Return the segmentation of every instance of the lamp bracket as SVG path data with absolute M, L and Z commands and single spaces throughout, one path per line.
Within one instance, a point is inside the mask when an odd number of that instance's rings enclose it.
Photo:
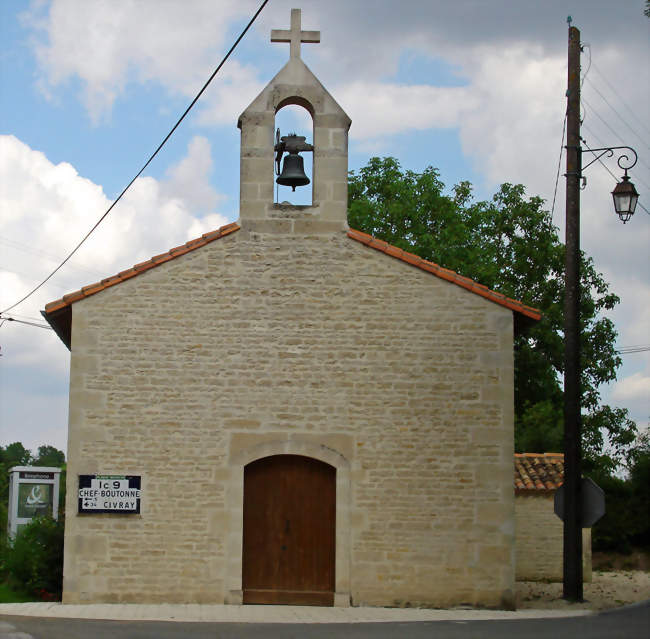
M 627 150 L 631 152 L 634 156 L 634 158 L 628 166 L 623 165 L 630 163 L 630 156 L 624 153 L 618 153 L 617 165 L 626 172 L 635 166 L 638 160 L 638 156 L 635 150 L 628 146 L 616 146 L 614 147 L 609 147 L 590 149 L 580 149 L 581 153 L 585 153 L 587 152 L 594 153 L 595 157 L 587 164 L 582 167 L 582 171 L 587 168 L 604 156 L 611 157 L 614 155 L 614 151 Z

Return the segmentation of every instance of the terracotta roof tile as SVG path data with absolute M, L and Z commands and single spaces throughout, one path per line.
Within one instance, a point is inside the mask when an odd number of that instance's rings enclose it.
M 193 239 L 180 246 L 173 248 L 169 251 L 155 256 L 115 275 L 105 278 L 99 282 L 83 287 L 78 291 L 65 295 L 60 299 L 49 303 L 44 307 L 46 316 L 79 300 L 90 296 L 159 265 L 189 252 L 240 229 L 236 223 L 231 223 L 211 232 L 203 234 L 200 238 Z
M 71 305 L 80 300 L 89 297 L 110 287 L 125 281 L 161 264 L 162 264 L 239 230 L 239 226 L 235 223 L 231 223 L 216 230 L 204 234 L 200 237 L 189 241 L 164 253 L 155 256 L 117 274 L 103 279 L 99 282 L 84 287 L 79 290 L 65 295 L 61 298 L 46 305 L 45 309 L 42 314 L 66 346 L 70 349 L 71 333 Z
M 153 257 L 119 273 L 66 295 L 59 299 L 47 304 L 42 314 L 51 325 L 65 344 L 70 348 L 70 305 L 138 275 L 146 271 L 239 230 L 239 224 L 231 223 Z M 351 229 L 347 232 L 349 237 L 363 244 L 460 286 L 520 314 L 522 321 L 539 320 L 542 314 L 535 309 L 490 290 L 486 287 L 441 266 L 359 231 Z
M 525 492 L 529 491 L 540 492 L 553 492 L 563 484 L 564 472 L 564 455 L 560 453 L 522 453 L 515 455 L 514 482 L 516 492 Z
M 398 248 L 360 231 L 349 229 L 347 236 L 367 246 L 431 273 L 440 278 L 458 285 L 468 290 L 535 321 L 540 320 L 542 315 L 539 311 L 516 300 L 511 299 L 451 270 L 447 269 L 413 254 Z

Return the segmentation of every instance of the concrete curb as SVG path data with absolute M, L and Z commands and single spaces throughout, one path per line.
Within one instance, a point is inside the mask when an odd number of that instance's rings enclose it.
M 344 608 L 301 606 L 245 605 L 153 604 L 149 605 L 133 604 L 99 604 L 77 605 L 54 603 L 15 603 L 11 604 L 0 604 L 0 615 L 110 620 L 199 622 L 262 623 L 364 623 L 379 622 L 466 621 L 571 617 L 592 615 L 593 611 L 584 609 L 566 610 L 528 609 L 516 611 L 457 609 L 440 610 L 436 609 L 350 607 Z

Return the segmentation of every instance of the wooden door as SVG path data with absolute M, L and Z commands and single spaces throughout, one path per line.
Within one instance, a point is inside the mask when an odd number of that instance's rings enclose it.
M 243 557 L 242 574 L 244 603 L 268 604 L 333 605 L 335 576 L 335 532 L 336 468 L 314 459 L 295 455 L 277 455 L 258 460 L 247 465 L 244 470 Z

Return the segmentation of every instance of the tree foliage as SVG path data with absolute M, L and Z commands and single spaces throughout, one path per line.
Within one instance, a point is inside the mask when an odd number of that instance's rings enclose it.
M 348 221 L 351 226 L 455 271 L 507 296 L 521 301 L 542 311 L 544 318 L 515 339 L 515 441 L 518 452 L 561 451 L 563 438 L 563 298 L 564 246 L 541 197 L 527 197 L 523 185 L 503 184 L 490 201 L 475 201 L 470 183 L 462 181 L 447 195 L 437 170 L 429 166 L 421 173 L 402 169 L 396 158 L 374 158 L 357 172 L 350 172 Z M 623 461 L 625 451 L 635 438 L 636 425 L 628 419 L 626 410 L 600 405 L 600 384 L 614 380 L 621 361 L 614 348 L 616 333 L 613 323 L 601 314 L 619 302 L 589 256 L 581 255 L 581 347 L 583 426 L 583 447 L 587 468 L 604 468 L 610 471 Z
M 35 518 L 19 532 L 14 540 L 0 542 L 0 575 L 12 585 L 43 600 L 61 600 L 63 569 L 64 524 L 61 519 L 57 521 L 50 517 Z
M 601 551 L 617 551 L 626 553 L 635 548 L 650 549 L 650 435 L 646 433 L 640 437 L 630 452 L 628 462 L 629 477 L 625 480 L 601 473 L 594 477 L 605 493 L 606 503 L 606 512 L 603 518 L 596 523 L 592 530 L 593 549 Z

